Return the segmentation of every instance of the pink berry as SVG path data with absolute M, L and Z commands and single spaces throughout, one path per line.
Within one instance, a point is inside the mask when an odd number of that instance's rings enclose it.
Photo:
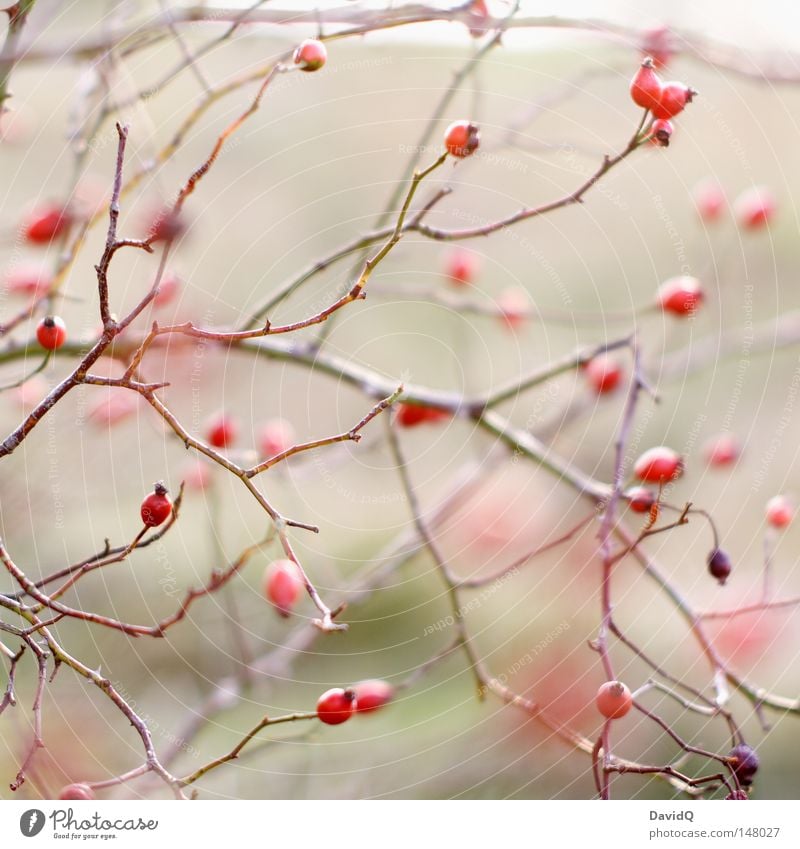
M 477 268 L 475 253 L 460 248 L 455 250 L 448 256 L 446 264 L 446 274 L 452 283 L 458 286 L 466 285 L 471 283 L 475 275 Z
M 162 279 L 159 284 L 157 292 L 153 299 L 153 303 L 155 307 L 160 308 L 166 306 L 174 300 L 180 291 L 181 287 L 181 280 L 176 274 L 167 274 Z
M 21 265 L 11 269 L 6 275 L 5 284 L 10 295 L 33 298 L 47 291 L 52 283 L 52 277 L 48 270 L 41 266 L 29 265 Z
M 93 790 L 87 785 L 82 783 L 75 783 L 64 786 L 59 794 L 58 799 L 61 800 L 77 801 L 86 800 L 94 800 L 96 797 Z
M 704 294 L 699 279 L 689 276 L 679 276 L 665 281 L 658 290 L 657 297 L 657 304 L 665 311 L 681 317 L 692 315 L 702 304 L 704 300 Z
M 507 327 L 513 330 L 522 326 L 528 316 L 531 307 L 529 298 L 526 291 L 518 287 L 513 287 L 505 290 L 498 296 L 497 303 L 502 317 Z
M 637 460 L 634 466 L 634 473 L 642 481 L 653 483 L 669 482 L 680 477 L 684 470 L 683 460 L 676 452 L 665 446 L 658 446 L 645 451 Z
M 686 105 L 691 102 L 697 92 L 680 82 L 667 82 L 662 87 L 660 98 L 651 111 L 656 119 L 669 119 L 682 112 Z
M 66 340 L 67 333 L 65 325 L 62 319 L 56 316 L 49 316 L 42 319 L 37 326 L 36 333 L 39 344 L 47 350 L 56 350 L 62 346 Z
M 288 618 L 304 590 L 304 583 L 297 565 L 292 560 L 286 559 L 273 561 L 267 568 L 264 577 L 264 594 L 268 601 L 273 604 L 280 615 Z
M 144 524 L 148 527 L 156 527 L 162 524 L 172 514 L 172 503 L 168 495 L 168 491 L 162 482 L 157 482 L 154 486 L 154 491 L 145 497 L 141 504 L 140 511 L 141 518 Z
M 355 684 L 352 688 L 356 695 L 356 712 L 361 714 L 374 712 L 391 701 L 394 695 L 394 688 L 389 682 L 379 679 L 363 680 Z
M 597 394 L 605 394 L 614 391 L 619 385 L 623 377 L 623 370 L 615 359 L 607 355 L 600 355 L 595 357 L 587 363 L 584 372 L 590 385 Z
M 317 702 L 317 716 L 324 723 L 331 725 L 338 725 L 348 720 L 356 708 L 356 693 L 351 689 L 333 688 L 322 694 Z
M 651 111 L 657 107 L 661 98 L 662 90 L 662 84 L 654 68 L 654 63 L 650 57 L 645 57 L 630 84 L 630 94 L 633 101 L 639 106 Z
M 655 68 L 662 68 L 668 64 L 672 58 L 675 52 L 670 30 L 666 27 L 661 26 L 646 31 L 643 36 L 641 46 L 641 53 L 645 56 L 651 56 Z
M 294 64 L 299 65 L 301 71 L 312 72 L 321 69 L 325 64 L 327 60 L 327 50 L 324 44 L 320 41 L 316 39 L 306 39 L 296 49 L 293 56 Z
M 769 224 L 774 216 L 777 204 L 773 194 L 770 190 L 762 186 L 755 186 L 741 193 L 734 202 L 734 214 L 741 228 L 747 230 L 757 230 Z
M 272 419 L 262 426 L 259 436 L 259 446 L 262 457 L 270 458 L 283 453 L 295 444 L 296 438 L 294 429 L 290 423 L 283 419 Z
M 238 425 L 235 419 L 223 413 L 219 413 L 208 422 L 207 429 L 207 440 L 210 445 L 216 448 L 226 448 L 231 446 L 237 439 L 239 430 Z
M 111 427 L 134 415 L 137 409 L 137 401 L 134 393 L 116 390 L 107 392 L 105 396 L 98 399 L 92 404 L 88 411 L 87 418 L 94 426 L 106 428 Z
M 776 495 L 769 500 L 766 506 L 766 517 L 768 524 L 777 529 L 782 529 L 788 526 L 792 522 L 794 511 L 794 506 L 792 501 L 786 495 Z
M 709 223 L 718 219 L 725 208 L 726 200 L 724 193 L 718 184 L 712 180 L 703 180 L 693 189 L 693 197 L 698 214 L 702 220 Z
M 447 151 L 454 157 L 463 158 L 471 155 L 479 148 L 480 138 L 478 126 L 468 121 L 458 121 L 451 124 L 446 130 L 444 140 Z
M 720 467 L 730 465 L 738 459 L 741 453 L 741 446 L 738 439 L 733 434 L 727 433 L 723 433 L 711 439 L 704 447 L 704 452 L 709 465 Z

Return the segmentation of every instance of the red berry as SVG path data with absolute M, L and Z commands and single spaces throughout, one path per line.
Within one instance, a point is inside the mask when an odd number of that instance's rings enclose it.
M 55 316 L 49 316 L 42 319 L 37 326 L 36 333 L 39 344 L 47 350 L 56 350 L 62 346 L 66 340 L 66 328 L 62 318 Z
M 371 713 L 387 704 L 394 697 L 394 687 L 386 681 L 378 679 L 371 679 L 356 683 L 352 688 L 356 695 L 356 713 Z
M 260 432 L 259 439 L 259 445 L 262 456 L 266 458 L 270 458 L 282 453 L 294 445 L 295 441 L 295 433 L 291 423 L 282 419 L 274 419 L 265 423 Z
M 158 286 L 158 290 L 153 299 L 154 306 L 159 308 L 167 305 L 173 301 L 179 292 L 181 287 L 181 280 L 176 274 L 167 274 L 162 279 Z
M 693 197 L 698 214 L 703 221 L 710 222 L 718 219 L 722 213 L 726 203 L 726 199 L 722 190 L 718 184 L 712 180 L 704 180 L 697 185 L 693 191 Z
M 444 140 L 447 151 L 453 156 L 463 158 L 471 155 L 479 148 L 480 138 L 478 126 L 468 121 L 459 121 L 451 124 L 446 130 Z
M 445 411 L 415 404 L 408 404 L 402 402 L 396 405 L 396 421 L 399 426 L 408 428 L 427 423 L 436 423 L 448 418 L 449 414 Z
M 147 238 L 152 243 L 161 241 L 170 242 L 180 237 L 186 231 L 186 224 L 184 219 L 181 214 L 170 207 L 166 207 L 157 212 L 150 225 Z
M 651 58 L 645 57 L 630 84 L 630 96 L 636 104 L 648 110 L 653 110 L 658 106 L 662 92 L 662 84 L 654 68 L 654 64 Z
M 768 188 L 761 186 L 755 186 L 741 193 L 734 202 L 734 214 L 740 226 L 746 230 L 756 230 L 768 225 L 776 212 L 776 201 L 772 193 Z
M 446 274 L 452 283 L 459 286 L 466 285 L 472 282 L 477 268 L 477 264 L 475 254 L 466 250 L 458 248 L 448 256 L 446 264 Z
M 637 460 L 634 466 L 634 473 L 642 481 L 654 483 L 666 482 L 677 479 L 682 475 L 684 468 L 683 461 L 679 455 L 670 448 L 663 446 L 658 446 L 645 451 Z
M 631 709 L 633 702 L 632 694 L 626 685 L 618 681 L 610 681 L 603 684 L 598 690 L 596 697 L 596 705 L 601 714 L 608 719 L 617 719 L 626 715 Z
M 732 464 L 738 459 L 741 453 L 741 447 L 739 441 L 733 434 L 728 433 L 724 433 L 715 437 L 708 442 L 704 449 L 708 463 L 713 466 L 726 466 Z
M 657 304 L 665 311 L 681 317 L 693 314 L 702 304 L 704 300 L 704 294 L 699 280 L 690 276 L 681 276 L 669 279 L 662 284 L 657 293 Z
M 45 268 L 33 265 L 25 265 L 12 268 L 6 275 L 5 282 L 9 294 L 16 296 L 35 297 L 49 289 L 52 283 L 52 276 Z
M 325 46 L 321 41 L 314 39 L 306 39 L 296 49 L 293 56 L 294 64 L 299 65 L 301 70 L 308 72 L 312 72 L 320 69 L 325 65 L 327 58 L 327 51 Z
M 172 509 L 172 503 L 168 495 L 168 491 L 162 482 L 157 482 L 154 486 L 154 491 L 145 497 L 141 504 L 140 512 L 142 520 L 147 527 L 155 527 L 161 525 L 171 515 Z
M 519 328 L 524 322 L 527 317 L 531 307 L 529 298 L 526 291 L 518 287 L 513 287 L 503 291 L 497 298 L 497 304 L 500 310 L 501 315 L 507 327 L 513 330 Z
M 766 509 L 766 518 L 768 523 L 775 528 L 782 529 L 788 526 L 792 520 L 794 512 L 794 506 L 790 498 L 784 495 L 776 495 L 767 502 Z
M 707 560 L 709 573 L 722 585 L 724 585 L 732 570 L 732 566 L 729 558 L 726 552 L 721 549 L 714 549 L 709 555 Z
M 751 785 L 754 777 L 760 765 L 760 760 L 755 750 L 747 744 L 739 744 L 732 749 L 728 755 L 731 766 L 739 782 L 743 787 L 747 787 Z
M 286 559 L 280 559 L 269 564 L 265 572 L 263 585 L 264 593 L 268 601 L 273 604 L 281 616 L 288 617 L 304 590 L 304 583 L 297 565 L 293 561 Z
M 661 68 L 667 65 L 675 53 L 670 31 L 667 27 L 656 27 L 644 33 L 641 45 L 641 51 L 644 56 L 651 56 L 655 68 Z
M 348 720 L 356 708 L 356 693 L 351 689 L 333 688 L 322 694 L 317 702 L 317 716 L 323 722 L 330 725 L 338 725 Z
M 652 491 L 642 486 L 631 487 L 624 495 L 628 499 L 631 510 L 638 513 L 648 513 L 656 502 L 656 496 Z
M 485 0 L 472 0 L 467 9 L 467 13 L 470 18 L 468 24 L 469 32 L 473 38 L 479 38 L 485 34 L 489 28 L 487 21 L 490 17 Z
M 210 420 L 207 426 L 207 440 L 210 445 L 217 448 L 226 448 L 233 444 L 237 439 L 239 429 L 236 420 L 231 417 L 221 413 Z
M 669 119 L 682 112 L 686 105 L 692 101 L 697 92 L 679 82 L 669 82 L 663 84 L 660 98 L 652 110 L 654 117 L 660 119 Z
M 674 130 L 673 124 L 669 120 L 663 119 L 656 119 L 653 123 L 651 128 L 650 141 L 654 144 L 664 147 L 668 147 Z
M 623 371 L 619 363 L 607 355 L 600 355 L 595 357 L 587 363 L 584 372 L 589 383 L 596 393 L 601 394 L 610 393 L 618 387 L 623 377 Z
M 66 231 L 72 222 L 72 215 L 66 207 L 52 205 L 41 209 L 32 214 L 25 226 L 24 234 L 27 241 L 36 244 L 47 244 Z
M 59 794 L 58 799 L 71 801 L 76 800 L 93 800 L 96 798 L 93 790 L 88 785 L 80 783 L 75 783 L 64 786 Z

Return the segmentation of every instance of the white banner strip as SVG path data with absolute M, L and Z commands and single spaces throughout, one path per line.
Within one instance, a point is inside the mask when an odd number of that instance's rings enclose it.
M 736 803 L 723 802 L 569 801 L 238 801 L 72 802 L 8 801 L 0 804 L 0 847 L 33 847 L 61 843 L 85 843 L 178 848 L 194 845 L 218 847 L 313 847 L 317 849 L 348 849 L 357 845 L 376 849 L 407 849 L 437 847 L 488 849 L 501 843 L 511 847 L 590 847 L 594 849 L 641 849 L 645 847 L 794 847 L 800 846 L 798 804 L 790 801 L 747 801 Z

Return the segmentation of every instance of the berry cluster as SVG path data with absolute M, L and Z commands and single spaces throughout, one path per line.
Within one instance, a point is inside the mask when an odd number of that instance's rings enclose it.
M 674 81 L 663 83 L 655 69 L 655 63 L 651 57 L 646 57 L 631 81 L 630 94 L 634 103 L 650 112 L 654 119 L 650 127 L 649 137 L 654 143 L 665 147 L 669 145 L 674 129 L 671 119 L 678 115 L 698 92 L 680 82 Z

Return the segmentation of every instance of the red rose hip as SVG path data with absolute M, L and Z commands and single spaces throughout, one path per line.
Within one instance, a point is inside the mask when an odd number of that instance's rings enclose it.
M 356 695 L 356 713 L 362 714 L 374 712 L 391 701 L 394 695 L 394 688 L 389 682 L 378 679 L 372 679 L 359 682 L 353 685 L 352 689 Z
M 402 403 L 396 405 L 396 422 L 399 426 L 407 428 L 414 427 L 423 424 L 433 424 L 448 418 L 448 412 L 421 405 Z
M 771 191 L 763 186 L 757 186 L 742 192 L 734 202 L 734 214 L 740 227 L 746 230 L 758 230 L 769 224 L 775 213 L 777 204 Z
M 226 448 L 233 444 L 237 439 L 239 429 L 236 420 L 231 417 L 224 414 L 219 414 L 210 420 L 207 427 L 207 439 L 210 445 L 216 448 Z
M 699 279 L 687 275 L 667 279 L 657 291 L 657 304 L 664 311 L 680 317 L 691 315 L 704 303 L 704 294 Z
M 24 234 L 27 241 L 33 244 L 47 244 L 66 231 L 72 221 L 72 215 L 66 207 L 51 205 L 34 212 L 25 225 Z
M 668 82 L 663 85 L 660 97 L 652 110 L 654 117 L 658 119 L 670 119 L 682 112 L 686 105 L 692 101 L 697 92 L 680 82 Z
M 631 510 L 638 513 L 648 513 L 656 502 L 656 496 L 652 491 L 645 487 L 641 486 L 633 487 L 626 491 L 625 497 L 628 501 Z
M 67 333 L 65 325 L 62 319 L 56 316 L 49 316 L 42 319 L 37 326 L 36 333 L 39 344 L 47 350 L 56 350 L 62 346 L 66 340 Z
M 301 596 L 304 589 L 304 584 L 297 565 L 289 559 L 281 559 L 273 562 L 267 567 L 264 578 L 264 593 L 267 599 L 276 609 L 281 616 L 288 617 Z
M 623 377 L 623 370 L 617 361 L 607 355 L 598 355 L 588 362 L 585 368 L 584 373 L 590 385 L 597 394 L 605 394 L 614 391 L 619 385 Z
M 457 286 L 462 286 L 470 284 L 475 276 L 477 264 L 474 254 L 464 249 L 457 249 L 448 256 L 446 264 L 446 272 L 447 276 L 452 283 Z
M 683 460 L 676 452 L 665 446 L 658 446 L 645 451 L 637 460 L 634 466 L 634 473 L 642 481 L 652 483 L 668 482 L 677 479 L 682 475 L 684 468 Z
M 154 491 L 147 496 L 142 502 L 140 510 L 141 518 L 146 527 L 155 527 L 161 525 L 170 515 L 172 511 L 172 503 L 168 495 L 168 491 L 163 482 L 157 482 L 154 486 Z
M 652 143 L 662 147 L 668 147 L 674 131 L 674 127 L 671 121 L 664 119 L 658 119 L 653 122 L 651 129 L 650 140 Z
M 317 702 L 317 716 L 324 724 L 337 725 L 349 720 L 356 708 L 356 693 L 351 689 L 333 688 L 322 694 Z
M 782 529 L 786 527 L 791 523 L 794 513 L 794 506 L 792 501 L 786 495 L 776 495 L 767 502 L 766 509 L 766 517 L 768 524 L 777 529 Z
M 294 64 L 299 65 L 301 70 L 307 72 L 312 72 L 321 69 L 325 64 L 327 60 L 327 50 L 324 44 L 320 41 L 316 39 L 306 39 L 296 49 L 293 56 Z
M 451 124 L 446 130 L 444 140 L 447 151 L 454 157 L 463 158 L 471 155 L 478 149 L 480 141 L 479 127 L 475 124 L 467 121 L 459 121 Z
M 653 60 L 649 57 L 645 57 L 630 84 L 630 94 L 632 99 L 638 106 L 651 111 L 657 107 L 661 98 L 662 90 L 662 84 L 655 70 Z
M 617 719 L 626 715 L 631 709 L 633 702 L 632 694 L 626 685 L 618 681 L 611 681 L 603 684 L 599 689 L 596 696 L 596 705 L 600 713 L 608 719 Z

